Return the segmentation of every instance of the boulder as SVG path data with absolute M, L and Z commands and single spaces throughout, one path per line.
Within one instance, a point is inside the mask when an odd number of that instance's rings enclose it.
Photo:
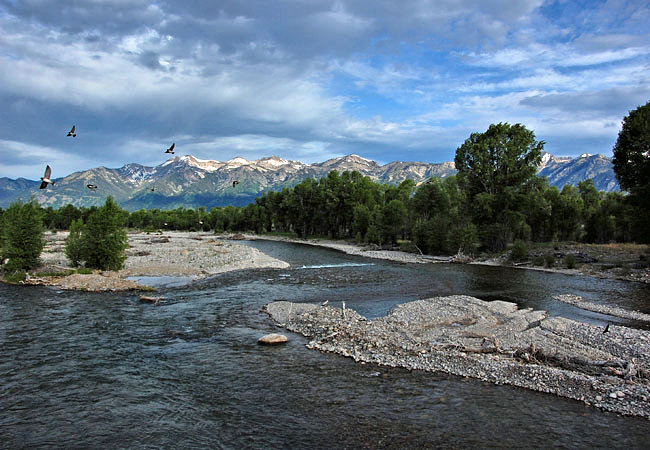
M 262 337 L 258 340 L 258 343 L 264 345 L 275 345 L 282 344 L 287 342 L 287 338 L 285 335 L 277 334 L 269 334 Z

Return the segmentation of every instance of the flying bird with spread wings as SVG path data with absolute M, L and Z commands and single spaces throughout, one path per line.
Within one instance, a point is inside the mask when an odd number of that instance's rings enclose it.
M 234 188 L 238 183 L 239 185 L 239 181 L 238 180 L 234 180 L 232 183 L 232 187 Z
M 76 127 L 77 126 L 73 125 L 71 130 L 68 132 L 67 136 L 70 137 L 68 136 L 76 137 Z
M 44 176 L 40 178 L 42 182 L 40 186 L 40 189 L 44 189 L 50 184 L 54 185 L 56 183 L 50 179 L 51 175 L 51 169 L 49 165 L 47 165 L 45 171 Z
M 98 187 L 97 185 L 89 184 L 87 184 L 87 188 L 92 191 L 96 191 Z
M 165 151 L 165 153 L 169 153 L 174 154 L 175 143 L 171 143 L 173 144 Z

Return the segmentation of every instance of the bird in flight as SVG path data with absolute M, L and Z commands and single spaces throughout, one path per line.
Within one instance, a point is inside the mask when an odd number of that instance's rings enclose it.
M 97 185 L 89 184 L 87 184 L 87 188 L 91 190 L 92 191 L 97 191 L 95 190 L 99 187 Z
M 175 143 L 173 143 L 165 152 L 165 153 L 169 153 L 174 154 L 174 150 L 173 152 L 175 145 Z
M 153 187 L 150 189 L 152 193 L 153 192 L 155 191 L 155 187 Z
M 40 178 L 42 182 L 40 186 L 40 189 L 44 189 L 46 188 L 48 184 L 56 184 L 50 179 L 51 175 L 51 169 L 49 165 L 47 165 L 45 171 L 44 176 Z
M 238 183 L 239 185 L 239 181 L 238 180 L 234 180 L 232 183 L 232 187 L 234 188 Z
M 71 130 L 68 132 L 67 136 L 77 137 L 76 136 L 76 127 L 77 126 L 73 125 Z

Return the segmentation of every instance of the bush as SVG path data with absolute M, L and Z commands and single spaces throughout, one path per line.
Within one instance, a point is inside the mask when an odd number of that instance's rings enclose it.
M 545 257 L 542 255 L 538 255 L 533 258 L 533 265 L 538 266 L 544 266 L 545 264 Z
M 79 266 L 82 258 L 83 249 L 82 246 L 82 232 L 84 227 L 82 218 L 75 220 L 71 223 L 69 235 L 66 240 L 65 249 L 65 254 L 70 261 L 72 266 L 75 267 Z
M 522 240 L 517 239 L 514 243 L 509 256 L 509 259 L 513 261 L 522 261 L 528 257 L 528 249 L 526 243 Z
M 4 281 L 8 283 L 16 284 L 20 282 L 25 281 L 27 275 L 25 271 L 17 271 L 9 274 L 5 274 Z
M 555 258 L 552 253 L 548 252 L 544 255 L 544 263 L 545 267 L 550 268 L 554 266 L 555 264 Z
M 108 197 L 104 206 L 99 208 L 88 216 L 87 222 L 81 233 L 81 256 L 87 267 L 105 270 L 118 270 L 122 268 L 126 258 L 125 251 L 128 245 L 126 232 L 124 228 L 125 219 L 123 210 L 119 207 L 112 197 Z
M 39 258 L 45 243 L 44 239 L 43 214 L 41 208 L 33 199 L 24 204 L 20 201 L 11 204 L 2 217 L 3 222 L 2 231 L 2 261 L 6 261 L 4 268 L 6 272 L 13 272 L 30 270 L 39 263 Z
M 576 268 L 576 262 L 575 257 L 571 254 L 567 254 L 564 258 L 564 263 L 565 267 L 569 269 L 573 269 Z

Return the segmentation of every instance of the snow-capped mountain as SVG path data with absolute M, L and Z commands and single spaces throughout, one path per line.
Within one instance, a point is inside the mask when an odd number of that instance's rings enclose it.
M 538 175 L 542 176 L 546 176 L 552 186 L 556 186 L 560 189 L 567 184 L 576 186 L 580 181 L 592 178 L 595 186 L 598 190 L 610 192 L 620 190 L 618 183 L 613 170 L 612 159 L 601 154 L 593 155 L 585 153 L 576 158 L 564 157 L 556 157 L 548 153 L 544 152 L 542 156 L 542 163 L 538 171 Z
M 349 155 L 320 163 L 308 164 L 273 156 L 251 161 L 239 156 L 227 161 L 203 160 L 188 155 L 174 157 L 153 168 L 133 163 L 116 169 L 100 167 L 74 173 L 56 180 L 56 185 L 45 190 L 38 189 L 40 182 L 22 179 L 0 178 L 0 207 L 5 207 L 18 198 L 26 200 L 33 196 L 43 206 L 59 207 L 69 203 L 78 206 L 102 205 L 109 194 L 126 209 L 194 207 L 205 206 L 246 205 L 265 192 L 291 187 L 308 178 L 319 179 L 331 171 L 357 171 L 377 182 L 395 184 L 411 178 L 418 184 L 432 177 L 443 178 L 456 173 L 453 161 L 439 164 L 397 161 L 384 165 L 357 155 Z M 601 155 L 583 155 L 578 158 L 556 157 L 544 152 L 539 174 L 548 177 L 551 184 L 561 188 L 565 183 L 575 184 L 591 176 L 599 190 L 618 190 L 610 159 Z M 99 188 L 95 191 L 87 190 L 86 184 L 96 184 Z M 235 179 L 240 183 L 233 187 Z

